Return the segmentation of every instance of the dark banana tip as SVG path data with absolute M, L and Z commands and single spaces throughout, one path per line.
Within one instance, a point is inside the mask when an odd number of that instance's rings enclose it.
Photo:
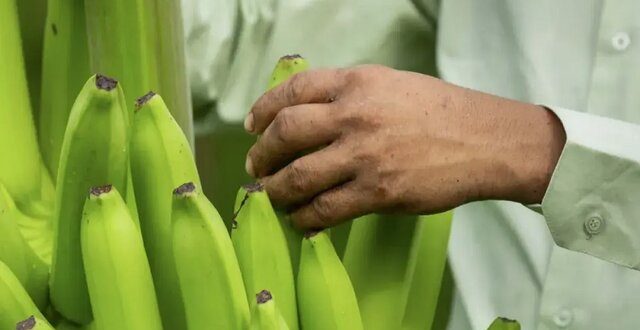
M 243 186 L 243 187 L 248 193 L 259 192 L 264 190 L 264 186 L 260 183 L 258 182 L 254 182 L 256 183 L 252 183 L 244 185 Z
M 136 110 L 138 110 L 142 107 L 151 99 L 156 95 L 156 93 L 152 91 L 149 91 L 149 92 L 142 96 L 136 99 L 135 106 Z
M 108 91 L 110 91 L 117 87 L 118 81 L 112 78 L 99 74 L 97 74 L 95 79 L 96 87 L 103 90 Z
M 267 290 L 263 290 L 256 294 L 256 300 L 258 304 L 263 304 L 271 300 L 272 300 L 272 296 L 270 292 Z
M 196 188 L 195 184 L 192 182 L 187 182 L 174 189 L 173 194 L 177 196 L 180 196 L 185 194 L 194 192 Z
M 285 55 L 280 58 L 280 60 L 292 60 L 304 58 L 299 54 L 291 54 L 289 55 Z
M 311 231 L 306 231 L 304 234 L 304 238 L 308 239 L 315 236 L 323 230 L 309 230 Z
M 511 319 L 504 317 L 499 317 L 500 321 L 507 323 L 516 323 L 517 321 L 513 319 Z
M 102 194 L 110 192 L 112 189 L 112 185 L 110 184 L 106 184 L 108 185 L 98 186 L 90 188 L 90 194 L 94 196 L 99 196 Z
M 17 323 L 16 326 L 16 330 L 29 330 L 35 328 L 36 324 L 36 320 L 34 316 L 33 315 L 28 318 L 24 320 Z

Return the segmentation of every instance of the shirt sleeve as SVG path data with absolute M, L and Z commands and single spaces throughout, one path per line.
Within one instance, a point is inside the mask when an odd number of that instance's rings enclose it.
M 572 250 L 584 253 L 631 268 L 640 269 L 640 125 L 556 107 L 550 107 L 563 123 L 566 132 L 567 140 L 542 202 L 542 210 L 553 238 L 559 246 Z

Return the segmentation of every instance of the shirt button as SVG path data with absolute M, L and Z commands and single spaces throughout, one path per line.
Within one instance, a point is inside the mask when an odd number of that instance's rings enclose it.
M 589 217 L 588 217 L 584 223 L 584 229 L 588 236 L 596 235 L 602 232 L 604 228 L 605 224 L 604 220 L 601 216 L 597 215 L 593 215 Z
M 563 309 L 559 311 L 553 316 L 553 320 L 554 324 L 560 328 L 566 328 L 572 324 L 573 320 L 573 314 L 570 310 L 566 309 Z
M 611 40 L 612 46 L 615 50 L 622 51 L 626 50 L 629 46 L 631 42 L 630 36 L 627 33 L 623 32 L 619 32 L 615 34 L 614 34 Z

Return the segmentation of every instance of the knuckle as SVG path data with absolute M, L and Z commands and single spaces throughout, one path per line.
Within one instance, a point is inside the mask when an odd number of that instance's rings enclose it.
M 291 189 L 293 194 L 297 194 L 304 193 L 307 189 L 309 181 L 309 168 L 302 161 L 296 160 L 289 167 L 288 176 L 290 189 Z
M 283 90 L 285 100 L 289 103 L 293 104 L 297 103 L 300 99 L 306 85 L 306 78 L 307 74 L 304 72 L 299 72 L 291 77 Z
M 272 124 L 273 125 L 272 130 L 273 137 L 279 142 L 285 144 L 287 143 L 290 131 L 293 126 L 293 114 L 290 108 L 285 108 L 277 115 Z
M 311 205 L 311 209 L 315 216 L 319 222 L 325 225 L 330 225 L 332 222 L 332 213 L 333 215 L 332 207 L 333 205 L 327 196 L 321 195 L 314 199 Z

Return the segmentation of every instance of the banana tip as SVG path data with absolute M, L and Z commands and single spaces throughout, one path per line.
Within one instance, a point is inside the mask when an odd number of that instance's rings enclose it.
M 311 230 L 304 233 L 304 238 L 308 239 L 315 236 L 321 232 L 321 230 Z
M 272 300 L 272 296 L 270 292 L 267 290 L 263 290 L 256 294 L 256 300 L 258 304 L 263 304 L 271 300 Z
M 192 193 L 195 191 L 196 187 L 194 183 L 192 182 L 188 182 L 181 185 L 174 189 L 173 194 L 177 196 L 182 196 L 186 194 Z
M 36 324 L 36 320 L 34 316 L 32 314 L 31 316 L 24 320 L 17 323 L 16 326 L 16 330 L 29 330 L 35 328 Z
M 511 319 L 504 317 L 499 317 L 500 320 L 505 323 L 516 323 L 517 321 L 513 319 Z
M 258 182 L 254 182 L 256 183 L 252 183 L 244 185 L 243 187 L 248 193 L 259 192 L 264 190 L 264 186 L 260 183 Z
M 97 74 L 96 76 L 95 83 L 97 88 L 100 89 L 107 91 L 110 91 L 117 87 L 118 82 L 114 79 L 101 74 Z
M 92 196 L 96 196 L 96 197 L 109 192 L 112 190 L 112 185 L 110 184 L 106 185 L 91 187 L 89 191 L 89 192 Z
M 285 55 L 280 58 L 280 60 L 292 60 L 304 58 L 299 54 L 291 54 L 289 55 Z
M 156 93 L 152 91 L 149 91 L 149 92 L 142 96 L 136 99 L 135 106 L 136 110 L 138 110 L 142 107 L 151 99 L 156 95 Z

